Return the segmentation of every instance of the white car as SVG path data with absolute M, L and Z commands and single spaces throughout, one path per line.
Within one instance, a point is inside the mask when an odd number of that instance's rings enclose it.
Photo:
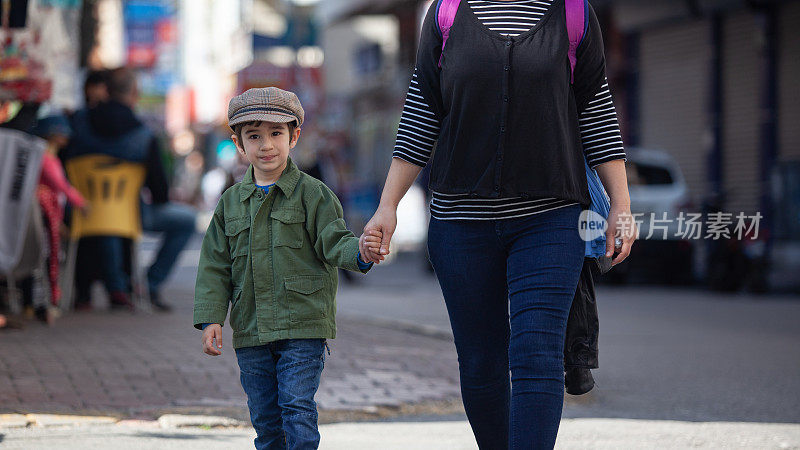
M 637 221 L 641 219 L 639 239 L 668 240 L 680 240 L 678 218 L 681 212 L 686 213 L 693 212 L 686 183 L 680 169 L 672 156 L 665 152 L 647 149 L 634 148 L 626 150 L 628 160 L 626 166 L 631 204 L 631 213 L 638 214 Z
M 637 240 L 628 259 L 615 267 L 609 272 L 609 280 L 616 282 L 625 282 L 632 272 L 644 272 L 648 279 L 653 278 L 670 283 L 691 283 L 694 277 L 692 259 L 692 242 L 679 234 L 681 226 L 678 220 L 681 213 L 700 212 L 694 210 L 683 175 L 675 159 L 669 154 L 663 151 L 639 148 L 626 149 L 627 158 L 626 167 L 632 211 L 639 227 L 639 232 Z M 703 222 L 700 218 L 695 222 Z

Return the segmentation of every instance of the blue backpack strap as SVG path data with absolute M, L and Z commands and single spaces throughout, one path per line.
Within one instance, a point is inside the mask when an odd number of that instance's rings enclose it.
M 436 12 L 436 19 L 442 38 L 442 51 L 438 63 L 438 67 L 441 68 L 442 57 L 445 45 L 449 36 L 450 29 L 452 26 L 461 0 L 438 0 Z
M 565 0 L 566 25 L 570 42 L 568 56 L 570 64 L 571 77 L 569 82 L 574 83 L 574 71 L 577 61 L 577 49 L 584 37 L 588 28 L 588 0 Z

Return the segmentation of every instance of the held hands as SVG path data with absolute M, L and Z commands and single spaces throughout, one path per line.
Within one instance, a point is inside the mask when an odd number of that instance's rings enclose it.
M 222 328 L 220 324 L 213 323 L 205 327 L 202 335 L 203 349 L 204 353 L 213 356 L 221 355 L 222 341 Z
M 619 264 L 629 256 L 633 244 L 638 234 L 638 230 L 629 206 L 620 206 L 612 204 L 609 212 L 608 221 L 608 227 L 606 231 L 606 256 L 611 257 L 615 252 L 616 254 L 612 260 L 612 266 Z M 616 245 L 615 240 L 619 240 L 620 245 Z
M 372 230 L 368 231 L 365 231 L 361 236 L 359 240 L 359 249 L 361 254 L 361 258 L 364 262 L 369 263 L 374 262 L 379 264 L 384 258 L 380 254 L 380 248 L 382 236 L 381 231 Z
M 371 219 L 364 228 L 364 234 L 368 237 L 365 239 L 366 247 L 366 251 L 362 250 L 362 257 L 365 262 L 372 262 L 379 263 L 385 259 L 385 256 L 389 254 L 389 245 L 397 224 L 397 218 L 396 209 L 379 207 Z

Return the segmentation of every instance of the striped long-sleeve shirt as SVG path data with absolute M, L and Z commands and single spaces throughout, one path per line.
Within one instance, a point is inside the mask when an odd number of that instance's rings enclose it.
M 464 219 L 471 220 L 484 220 L 505 219 L 526 216 L 576 204 L 576 202 L 554 198 L 543 198 L 523 199 L 519 197 L 499 198 L 472 198 L 467 195 L 438 193 L 433 191 L 430 208 L 432 217 L 442 220 Z M 583 110 L 579 112 L 579 125 L 584 154 L 591 168 L 616 159 L 625 159 L 625 154 L 618 122 L 607 80 Z M 407 94 L 399 125 L 393 157 L 424 167 L 430 160 L 432 149 L 438 137 L 441 125 L 419 90 L 415 68 Z M 492 30 L 507 36 L 517 36 L 533 27 L 547 11 L 553 0 L 528 0 L 510 1 L 488 0 L 468 0 L 469 6 L 482 24 Z

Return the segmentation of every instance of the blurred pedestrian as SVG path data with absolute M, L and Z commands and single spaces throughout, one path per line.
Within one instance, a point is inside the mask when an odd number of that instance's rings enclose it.
M 319 139 L 320 144 L 308 149 L 311 154 L 306 160 L 306 165 L 300 168 L 303 172 L 325 183 L 337 197 L 338 199 L 342 198 L 344 187 L 343 178 L 340 172 L 340 164 L 338 160 L 343 151 L 346 144 L 346 135 L 342 133 L 326 133 L 322 139 Z M 356 284 L 361 281 L 349 271 L 344 269 L 340 269 L 339 273 L 344 280 L 349 284 Z
M 325 340 L 336 337 L 335 298 L 337 287 L 337 267 L 364 273 L 372 267 L 360 258 L 360 239 L 346 228 L 341 205 L 335 195 L 321 182 L 301 172 L 288 155 L 297 144 L 304 117 L 302 106 L 294 93 L 271 87 L 248 90 L 230 101 L 228 118 L 238 152 L 251 163 L 243 181 L 226 190 L 219 201 L 203 240 L 195 293 L 194 326 L 202 331 L 203 352 L 213 356 L 221 355 L 223 325 L 231 302 L 229 323 L 251 419 L 257 434 L 255 445 L 257 449 L 310 449 L 319 447 L 318 414 L 314 400 L 324 363 Z
M 397 205 L 423 167 L 433 158 L 430 180 L 432 195 L 428 245 L 430 257 L 444 295 L 458 352 L 463 404 L 480 448 L 552 448 L 555 443 L 563 404 L 565 327 L 584 261 L 585 245 L 577 230 L 582 209 L 591 204 L 584 159 L 597 171 L 612 200 L 607 232 L 607 257 L 613 253 L 619 217 L 630 217 L 630 202 L 625 179 L 624 150 L 606 78 L 602 34 L 593 9 L 580 1 L 525 0 L 519 1 L 434 1 L 424 21 L 415 69 L 400 122 L 396 146 L 378 209 L 364 231 L 382 231 L 380 254 L 364 251 L 368 260 L 378 262 L 386 255 L 397 224 Z M 625 233 L 615 264 L 627 258 L 633 241 L 633 233 Z M 588 20 L 573 21 L 577 14 Z M 574 40 L 575 30 L 584 36 Z
M 109 71 L 105 69 L 90 71 L 87 75 L 84 84 L 84 100 L 86 108 L 92 108 L 97 106 L 100 104 L 109 100 L 108 83 Z
M 40 181 L 37 191 L 37 197 L 47 224 L 49 241 L 49 280 L 52 306 L 57 306 L 61 298 L 61 294 L 58 282 L 60 245 L 61 237 L 60 232 L 64 214 L 62 196 L 74 207 L 84 210 L 88 209 L 88 204 L 81 194 L 67 181 L 62 164 L 58 157 L 59 151 L 66 146 L 71 135 L 71 129 L 65 116 L 57 115 L 51 115 L 38 121 L 33 133 L 47 141 L 47 148 L 42 160 Z M 46 321 L 51 324 L 54 319 L 54 313 L 51 307 L 46 315 Z
M 145 186 L 149 192 L 149 202 L 143 202 L 141 206 L 142 227 L 145 231 L 162 233 L 163 237 L 154 262 L 147 271 L 147 285 L 152 306 L 159 311 L 169 311 L 172 307 L 161 298 L 160 287 L 172 270 L 180 253 L 188 242 L 194 231 L 196 213 L 190 206 L 169 202 L 169 186 L 162 160 L 162 150 L 158 139 L 136 115 L 133 110 L 138 100 L 138 88 L 135 74 L 130 68 L 118 68 L 108 72 L 105 77 L 108 100 L 99 102 L 94 106 L 77 112 L 72 119 L 74 134 L 66 158 L 89 154 L 106 154 L 120 159 L 144 164 L 146 169 Z M 110 294 L 112 307 L 116 308 L 133 309 L 130 299 L 130 279 L 123 266 L 124 257 L 123 238 L 108 236 L 101 239 L 99 247 L 102 254 L 104 281 Z M 102 89 L 98 89 L 93 93 L 102 98 Z M 85 303 L 89 299 L 84 297 L 77 300 Z

